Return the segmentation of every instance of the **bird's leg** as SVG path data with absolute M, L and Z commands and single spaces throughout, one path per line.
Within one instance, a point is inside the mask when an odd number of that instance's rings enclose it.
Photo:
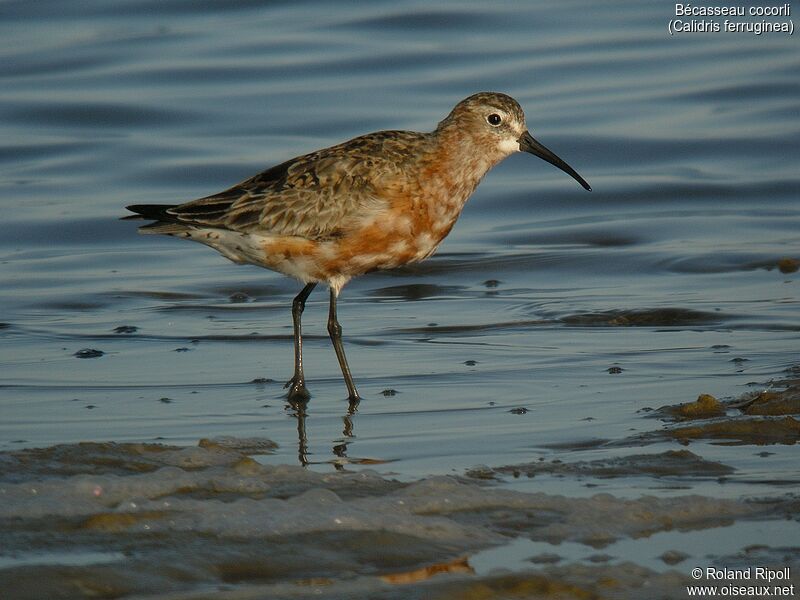
M 342 328 L 338 321 L 336 307 L 337 293 L 332 287 L 330 290 L 330 304 L 329 317 L 327 325 L 328 331 L 333 344 L 348 391 L 349 395 L 348 399 L 352 405 L 359 403 L 360 397 L 354 383 L 346 358 L 342 342 Z
M 298 295 L 294 298 L 292 306 L 292 311 L 294 335 L 294 374 L 291 380 L 284 386 L 289 388 L 288 397 L 289 401 L 305 401 L 310 398 L 310 394 L 305 386 L 302 357 L 302 340 L 301 317 L 304 310 L 305 302 L 317 284 L 315 281 L 307 284 Z

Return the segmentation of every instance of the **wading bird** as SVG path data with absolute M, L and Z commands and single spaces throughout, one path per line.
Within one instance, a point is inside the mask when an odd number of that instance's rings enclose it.
M 531 153 L 567 172 L 587 190 L 591 187 L 573 168 L 533 138 L 527 129 L 523 111 L 515 99 L 502 93 L 482 92 L 460 101 L 432 132 L 384 131 L 367 134 L 334 146 L 296 157 L 262 172 L 222 192 L 178 205 L 135 205 L 126 207 L 140 217 L 157 221 L 139 229 L 143 233 L 157 233 L 187 238 L 211 246 L 233 262 L 254 264 L 295 278 L 306 284 L 291 305 L 294 330 L 294 374 L 287 384 L 289 401 L 303 401 L 309 398 L 303 369 L 301 318 L 306 300 L 318 283 L 325 282 L 331 291 L 327 326 L 352 404 L 360 399 L 345 356 L 336 307 L 338 295 L 349 279 L 377 269 L 390 269 L 430 257 L 448 234 L 485 173 L 506 157 L 518 151 Z

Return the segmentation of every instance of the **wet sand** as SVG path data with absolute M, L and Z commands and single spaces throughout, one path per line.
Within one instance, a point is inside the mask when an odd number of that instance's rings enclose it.
M 263 464 L 259 459 L 275 451 L 275 444 L 265 438 L 201 440 L 196 448 L 154 444 L 86 443 L 0 453 L 0 521 L 5 532 L 0 587 L 13 598 L 66 598 L 117 597 L 190 598 L 339 597 L 360 598 L 513 597 L 601 597 L 638 598 L 646 584 L 649 593 L 677 597 L 691 582 L 684 565 L 753 564 L 800 569 L 800 548 L 790 542 L 800 534 L 797 497 L 791 494 L 733 499 L 683 493 L 696 480 L 723 482 L 748 481 L 754 474 L 700 456 L 686 449 L 651 454 L 638 448 L 654 436 L 668 436 L 690 445 L 694 439 L 768 447 L 778 444 L 797 444 L 800 433 L 787 434 L 785 423 L 797 410 L 800 383 L 794 369 L 788 378 L 771 383 L 771 390 L 726 402 L 723 409 L 699 414 L 690 403 L 658 409 L 671 423 L 660 425 L 646 411 L 639 419 L 652 421 L 654 432 L 594 446 L 631 446 L 639 452 L 607 460 L 544 461 L 494 468 L 474 468 L 462 476 L 438 476 L 404 483 L 373 471 L 318 473 L 301 466 Z M 604 493 L 576 497 L 540 492 L 510 490 L 499 484 L 506 478 L 538 478 L 542 476 L 572 478 L 585 483 L 608 478 L 648 478 L 653 486 L 682 490 L 674 494 L 626 498 Z M 713 554 L 698 555 L 679 537 L 659 556 L 648 540 L 670 532 L 699 532 L 737 526 L 751 537 L 745 547 L 720 543 Z M 797 487 L 797 478 L 771 484 Z M 650 553 L 644 567 L 640 552 Z

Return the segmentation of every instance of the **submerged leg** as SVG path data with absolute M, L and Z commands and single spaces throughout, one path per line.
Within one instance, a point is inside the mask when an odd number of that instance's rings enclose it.
M 336 308 L 337 292 L 331 287 L 330 294 L 330 306 L 328 323 L 327 325 L 329 334 L 333 344 L 348 391 L 351 404 L 359 402 L 360 398 L 352 378 L 345 354 L 342 342 L 342 329 L 337 319 Z
M 301 465 L 305 467 L 309 465 L 308 454 L 308 442 L 306 430 L 306 411 L 307 403 L 303 401 L 301 402 L 290 402 L 294 412 L 294 416 L 297 420 L 298 444 L 298 458 Z
M 291 380 L 284 386 L 289 388 L 288 397 L 289 401 L 304 401 L 309 399 L 310 395 L 305 385 L 303 369 L 302 354 L 302 342 L 301 317 L 304 310 L 305 302 L 310 294 L 316 286 L 317 282 L 312 282 L 307 284 L 302 290 L 294 299 L 292 306 L 292 311 L 294 335 L 294 374 Z

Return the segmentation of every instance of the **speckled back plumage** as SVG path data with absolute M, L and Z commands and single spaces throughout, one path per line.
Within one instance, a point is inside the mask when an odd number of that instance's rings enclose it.
M 401 131 L 382 131 L 361 136 L 340 144 L 289 160 L 242 182 L 220 193 L 170 208 L 168 214 L 187 224 L 222 228 L 240 232 L 258 232 L 280 235 L 300 236 L 308 239 L 321 240 L 340 235 L 357 216 L 385 207 L 386 201 L 381 199 L 382 188 L 390 182 L 403 177 L 408 163 L 413 160 L 414 151 L 424 147 L 429 143 L 429 134 Z

